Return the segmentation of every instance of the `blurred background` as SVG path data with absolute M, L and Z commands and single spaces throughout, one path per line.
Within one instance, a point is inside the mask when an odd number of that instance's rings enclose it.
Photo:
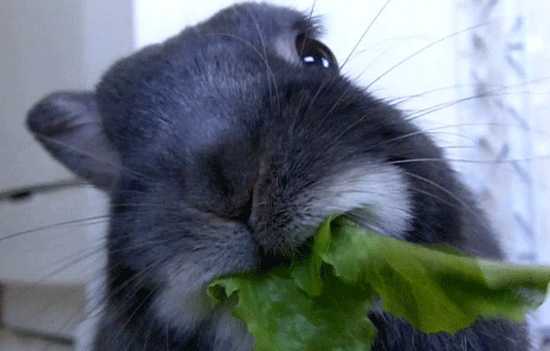
M 322 16 L 326 29 L 325 41 L 342 63 L 354 49 L 344 72 L 380 97 L 395 99 L 444 148 L 455 168 L 478 195 L 500 236 L 511 262 L 550 264 L 550 45 L 549 1 L 543 0 L 393 0 L 386 5 L 385 0 L 291 0 L 270 1 Z M 62 89 L 91 89 L 112 61 L 151 43 L 158 42 L 203 19 L 232 2 L 228 0 L 191 1 L 183 0 L 0 0 L 0 165 L 0 350 L 82 350 L 87 343 L 93 316 L 94 280 L 104 260 L 101 247 L 105 227 L 106 199 L 91 187 L 84 185 L 51 159 L 23 128 L 25 115 L 30 106 L 45 94 Z M 531 317 L 533 336 L 539 350 L 550 349 L 550 309 L 547 305 Z M 359 42 L 365 29 L 376 19 L 367 35 Z

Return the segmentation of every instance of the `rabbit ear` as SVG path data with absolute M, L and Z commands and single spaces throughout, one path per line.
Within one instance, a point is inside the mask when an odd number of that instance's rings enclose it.
M 105 135 L 97 105 L 95 95 L 91 92 L 60 92 L 48 96 L 36 104 L 29 112 L 27 118 L 27 125 L 38 141 L 58 160 L 77 175 L 87 180 L 101 189 L 109 191 L 112 187 L 119 173 L 119 156 Z

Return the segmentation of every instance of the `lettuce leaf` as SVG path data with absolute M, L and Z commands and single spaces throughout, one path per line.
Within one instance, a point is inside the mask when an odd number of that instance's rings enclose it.
M 480 318 L 503 318 L 520 322 L 527 312 L 536 308 L 544 301 L 550 282 L 550 268 L 514 265 L 468 257 L 451 251 L 425 247 L 394 239 L 364 230 L 344 218 L 328 218 L 320 227 L 315 237 L 311 255 L 305 260 L 261 274 L 247 274 L 217 280 L 210 284 L 208 292 L 215 303 L 230 303 L 234 315 L 245 322 L 249 331 L 255 338 L 255 351 L 309 351 L 318 350 L 350 351 L 369 350 L 377 331 L 366 315 L 373 304 L 380 300 L 385 311 L 405 320 L 419 330 L 428 333 L 446 332 L 455 333 L 471 325 Z

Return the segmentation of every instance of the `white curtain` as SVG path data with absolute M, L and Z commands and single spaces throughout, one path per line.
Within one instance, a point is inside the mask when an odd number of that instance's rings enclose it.
M 550 2 L 529 0 L 467 0 L 458 2 L 459 23 L 466 27 L 475 26 L 474 30 L 462 40 L 459 46 L 458 64 L 462 94 L 467 98 L 473 96 L 472 102 L 460 107 L 461 132 L 472 139 L 474 147 L 463 152 L 464 158 L 480 162 L 458 162 L 457 167 L 467 175 L 466 180 L 479 196 L 495 227 L 501 235 L 511 260 L 525 263 L 550 262 L 550 213 L 549 208 L 550 166 L 548 162 L 550 133 L 549 87 L 550 47 L 545 45 L 550 35 L 550 26 L 545 15 L 550 12 Z M 533 329 L 539 343 L 550 343 L 550 306 L 546 306 L 533 319 Z

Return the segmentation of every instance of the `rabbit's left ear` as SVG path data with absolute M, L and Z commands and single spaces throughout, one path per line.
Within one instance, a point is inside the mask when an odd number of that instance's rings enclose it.
M 36 138 L 54 157 L 77 175 L 85 179 L 102 190 L 109 191 L 112 187 L 118 176 L 120 165 L 118 154 L 105 135 L 94 93 L 90 92 L 60 92 L 48 96 L 37 103 L 29 112 L 27 118 L 27 125 Z

